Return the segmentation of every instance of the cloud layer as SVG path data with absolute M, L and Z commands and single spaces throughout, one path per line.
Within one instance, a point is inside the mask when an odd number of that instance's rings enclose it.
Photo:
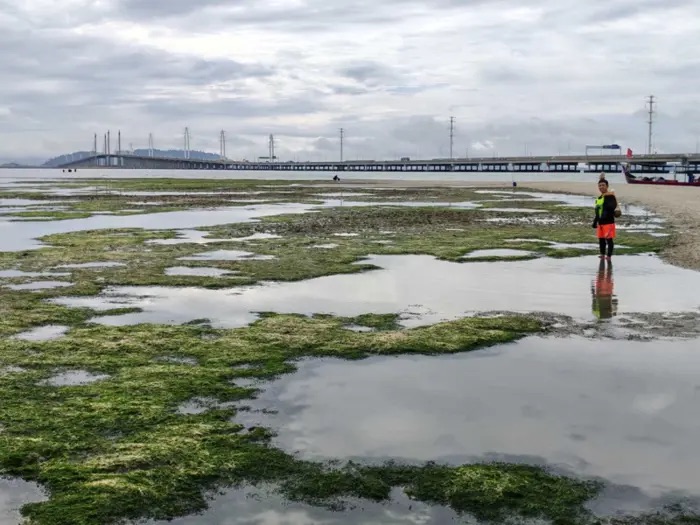
M 268 135 L 274 133 L 277 153 L 283 160 L 336 159 L 339 155 L 339 128 L 345 128 L 345 159 L 449 156 L 449 116 L 455 116 L 454 156 L 581 153 L 586 145 L 614 142 L 641 152 L 647 149 L 645 97 L 653 93 L 658 98 L 654 150 L 695 152 L 700 138 L 698 79 L 700 48 L 695 22 L 700 16 L 700 4 L 691 0 L 529 0 L 526 4 L 512 0 L 333 0 L 63 0 L 0 0 L 0 161 L 43 158 L 70 151 L 91 149 L 93 136 L 121 129 L 124 147 L 146 147 L 151 132 L 158 148 L 182 147 L 184 127 L 191 129 L 191 148 L 218 152 L 220 129 L 228 132 L 227 156 L 250 159 L 267 154 Z

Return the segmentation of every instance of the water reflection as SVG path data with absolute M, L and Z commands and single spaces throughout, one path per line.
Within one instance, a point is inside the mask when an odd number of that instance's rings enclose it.
M 299 362 L 299 371 L 263 386 L 257 400 L 242 402 L 252 410 L 239 412 L 233 419 L 247 426 L 260 425 L 276 429 L 275 444 L 306 459 L 395 459 L 421 462 L 431 460 L 458 464 L 487 459 L 543 464 L 584 476 L 599 476 L 611 482 L 635 488 L 634 500 L 675 495 L 700 496 L 700 455 L 696 454 L 700 433 L 700 421 L 696 416 L 700 392 L 699 340 L 642 342 L 531 337 L 512 344 L 455 356 L 419 356 L 377 357 L 355 362 L 332 359 L 310 359 Z
M 139 307 L 143 312 L 95 318 L 95 322 L 104 324 L 183 323 L 207 317 L 215 327 L 231 328 L 247 324 L 258 318 L 255 312 L 266 311 L 307 314 L 325 313 L 351 317 L 367 313 L 401 313 L 403 326 L 425 325 L 482 311 L 554 312 L 588 321 L 593 319 L 590 300 L 591 267 L 595 257 L 568 259 L 539 258 L 527 261 L 513 261 L 457 263 L 439 260 L 427 255 L 370 256 L 362 261 L 383 269 L 362 273 L 334 275 L 295 282 L 276 282 L 218 290 L 198 288 L 142 287 L 109 287 L 100 296 L 55 298 L 53 302 L 73 307 L 87 307 L 102 310 L 125 307 Z M 625 308 L 619 313 L 651 312 L 686 312 L 695 310 L 699 306 L 700 273 L 666 264 L 656 256 L 617 256 L 616 263 L 618 272 L 615 284 L 619 294 L 625 298 Z
M 16 479 L 0 478 L 0 523 L 4 525 L 12 525 L 21 523 L 23 521 L 19 511 L 20 507 L 28 503 L 45 501 L 47 498 L 43 490 L 37 484 Z
M 232 490 L 211 502 L 209 509 L 200 515 L 194 515 L 167 521 L 141 521 L 138 525 L 331 525 L 411 525 L 460 523 L 465 524 L 475 524 L 479 522 L 467 516 L 460 517 L 451 509 L 440 506 L 430 506 L 409 499 L 401 489 L 392 490 L 390 501 L 385 503 L 374 503 L 368 500 L 344 499 L 349 508 L 342 513 L 318 507 L 286 501 L 270 487 L 248 488 Z
M 609 261 L 607 265 L 605 260 L 600 260 L 599 267 L 596 276 L 591 285 L 591 291 L 593 299 L 592 310 L 594 315 L 599 319 L 610 319 L 617 315 L 618 300 L 614 293 L 613 268 L 612 261 Z

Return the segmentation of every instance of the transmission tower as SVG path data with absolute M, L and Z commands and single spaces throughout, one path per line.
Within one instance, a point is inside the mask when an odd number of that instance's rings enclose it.
M 455 117 L 451 116 L 450 119 L 450 158 L 452 161 L 453 157 L 453 153 L 454 135 L 454 125 Z
M 654 102 L 654 95 L 650 95 L 648 98 L 649 111 L 648 112 L 649 117 L 648 124 L 648 154 L 651 155 L 652 153 L 652 140 L 653 118 L 654 112 L 653 108 Z
M 221 129 L 220 136 L 220 156 L 221 160 L 225 160 L 226 158 L 226 138 L 225 131 Z
M 270 162 L 274 162 L 275 156 L 275 152 L 274 135 L 270 133 L 269 138 L 269 160 Z
M 344 138 L 344 129 L 342 128 L 340 128 L 340 162 L 343 162 L 343 156 Z
M 149 132 L 148 145 L 148 156 L 150 157 L 154 157 L 154 141 L 153 134 Z
M 189 128 L 187 127 L 185 128 L 184 137 L 184 150 L 185 150 L 184 154 L 186 159 L 190 159 L 190 135 Z

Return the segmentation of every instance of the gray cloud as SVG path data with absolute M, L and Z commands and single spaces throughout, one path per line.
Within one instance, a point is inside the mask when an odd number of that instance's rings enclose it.
M 143 147 L 152 131 L 160 148 L 180 147 L 184 126 L 191 127 L 194 147 L 218 151 L 218 130 L 227 129 L 230 155 L 250 158 L 266 152 L 268 134 L 275 133 L 280 157 L 317 159 L 337 156 L 339 126 L 346 130 L 346 158 L 437 157 L 449 154 L 449 115 L 457 116 L 456 152 L 474 154 L 552 153 L 583 150 L 584 145 L 614 141 L 639 151 L 646 149 L 645 96 L 654 92 L 659 102 L 655 135 L 655 149 L 694 151 L 700 131 L 697 117 L 700 41 L 695 37 L 700 5 L 690 0 L 530 0 L 525 4 L 511 0 L 389 0 L 379 3 L 372 0 L 301 0 L 284 4 L 266 0 L 204 0 L 200 3 L 181 0 L 72 0 L 67 5 L 34 0 L 0 2 L 0 161 L 52 155 L 90 147 L 93 133 L 120 129 L 133 147 Z

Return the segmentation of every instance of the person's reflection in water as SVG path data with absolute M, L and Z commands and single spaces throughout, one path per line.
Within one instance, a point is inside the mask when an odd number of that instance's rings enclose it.
M 605 260 L 601 260 L 599 266 L 597 275 L 591 286 L 591 291 L 593 299 L 592 309 L 595 316 L 599 319 L 609 319 L 617 314 L 617 309 L 618 301 L 614 294 L 614 285 L 612 277 L 612 263 L 609 261 L 606 268 Z

